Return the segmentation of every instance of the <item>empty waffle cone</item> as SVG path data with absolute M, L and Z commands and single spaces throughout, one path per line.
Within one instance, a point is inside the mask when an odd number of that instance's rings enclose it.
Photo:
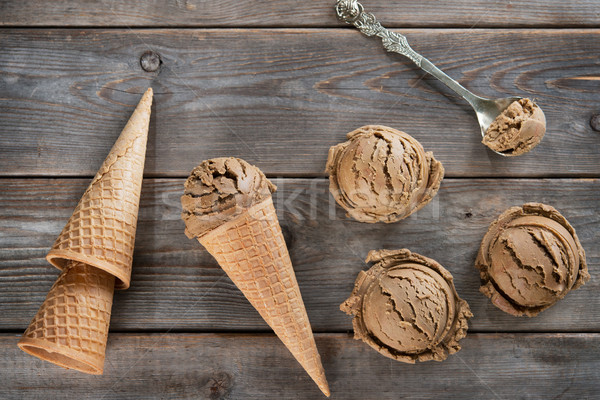
M 205 247 L 295 357 L 326 396 L 330 394 L 329 389 L 303 301 L 271 197 L 251 207 L 241 215 L 198 238 L 199 242 Z
M 63 270 L 69 260 L 79 261 L 106 271 L 117 278 L 116 289 L 125 289 L 129 287 L 141 188 L 153 92 L 150 87 L 145 93 L 104 162 L 77 205 L 71 217 L 46 257 L 49 262 Z
M 72 369 L 91 374 L 102 375 L 116 277 L 103 270 L 79 262 L 67 261 L 61 274 L 49 292 L 43 304 L 18 343 L 19 348 L 30 354 L 68 369 Z

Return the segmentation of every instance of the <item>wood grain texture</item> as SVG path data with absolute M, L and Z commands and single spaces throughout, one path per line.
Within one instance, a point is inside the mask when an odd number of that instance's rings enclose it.
M 183 179 L 203 159 L 220 156 L 239 156 L 262 168 L 280 188 L 273 197 L 332 391 L 332 399 L 598 399 L 600 391 L 600 284 L 598 278 L 600 251 L 600 134 L 590 128 L 590 118 L 600 113 L 600 1 L 531 0 L 527 2 L 466 0 L 412 2 L 362 1 L 386 26 L 404 32 L 412 46 L 475 93 L 491 97 L 521 95 L 535 98 L 548 116 L 548 135 L 532 154 L 512 159 L 501 158 L 481 146 L 476 119 L 466 103 L 401 56 L 385 53 L 377 39 L 367 38 L 335 18 L 334 0 L 293 1 L 289 0 L 60 1 L 0 0 L 0 333 L 0 399 L 81 398 L 324 399 L 312 381 L 201 245 L 185 237 L 179 216 Z M 59 273 L 43 259 L 148 85 L 155 91 L 131 289 L 116 293 L 104 376 L 89 376 L 57 367 L 21 352 L 15 345 Z M 408 365 L 389 360 L 351 337 L 351 318 L 339 311 L 370 249 L 403 247 L 436 259 L 453 273 L 458 293 L 469 302 L 475 315 L 462 350 L 445 361 Z M 574 226 L 586 251 L 592 280 L 536 318 L 516 318 L 500 312 L 478 291 L 479 276 L 473 265 L 479 243 L 490 222 L 507 207 L 538 200 L 559 208 Z M 374 122 L 407 131 L 445 164 L 447 177 L 433 202 L 406 220 L 392 225 L 369 225 L 347 220 L 328 192 L 324 169 L 328 147 L 344 140 L 346 132 Z M 144 72 L 139 57 L 150 49 L 163 60 L 157 72 Z
M 208 399 L 325 399 L 277 337 L 270 335 L 158 334 L 149 335 L 129 334 L 109 334 L 104 376 L 92 376 L 65 370 L 26 354 L 18 349 L 16 336 L 3 334 L 0 338 L 0 367 L 3 372 L 0 378 L 0 396 L 5 399 L 56 398 L 68 393 L 70 397 L 85 399 L 173 398 Z M 364 344 L 344 334 L 316 334 L 316 341 L 330 385 L 333 400 L 398 399 L 399 394 L 405 399 L 507 399 L 524 398 L 547 399 L 596 399 L 600 388 L 597 361 L 600 356 L 600 334 L 471 334 L 461 341 L 463 349 L 443 362 L 429 362 L 412 365 L 391 360 L 380 355 Z
M 340 26 L 334 11 L 335 0 L 313 0 L 306 2 L 287 0 L 270 1 L 266 0 L 224 0 L 220 1 L 182 0 L 164 2 L 135 0 L 111 0 L 89 1 L 66 0 L 46 2 L 41 11 L 39 2 L 35 0 L 5 0 L 0 3 L 0 26 L 69 26 L 74 27 L 97 26 L 148 26 L 239 27 L 311 27 Z M 563 27 L 567 26 L 590 27 L 599 25 L 598 1 L 593 0 L 580 0 L 573 2 L 554 0 L 533 0 L 526 2 L 511 2 L 478 0 L 474 1 L 462 0 L 414 2 L 404 1 L 363 0 L 363 4 L 368 11 L 373 13 L 388 26 L 417 27 L 447 27 L 451 26 L 468 27 Z
M 351 329 L 351 319 L 339 310 L 339 304 L 349 296 L 358 272 L 368 267 L 364 261 L 369 250 L 382 248 L 395 249 L 404 247 L 437 260 L 453 273 L 458 293 L 469 302 L 475 316 L 470 322 L 471 331 L 525 331 L 600 332 L 600 305 L 598 271 L 600 264 L 600 180 L 519 180 L 445 179 L 438 196 L 421 211 L 396 224 L 363 224 L 346 219 L 329 194 L 327 179 L 276 179 L 277 190 L 274 199 L 313 330 L 320 332 L 342 332 Z M 131 288 L 115 295 L 111 327 L 113 331 L 135 330 L 216 331 L 269 331 L 267 325 L 199 243 L 185 238 L 179 198 L 183 191 L 183 179 L 145 179 L 143 186 Z M 530 201 L 544 202 L 558 208 L 575 227 L 586 253 L 592 280 L 535 318 L 516 318 L 499 311 L 479 291 L 479 275 L 473 265 L 480 242 L 490 223 L 505 209 Z M 24 331 L 59 272 L 43 259 L 88 184 L 88 179 L 1 179 L 0 188 L 0 330 Z
M 378 123 L 401 129 L 414 136 L 445 165 L 447 177 L 600 177 L 600 135 L 589 127 L 590 117 L 600 111 L 599 78 L 600 30 L 404 30 L 413 46 L 477 94 L 498 98 L 511 94 L 534 97 L 545 111 L 549 130 L 541 145 L 528 155 L 507 159 L 490 152 L 480 142 L 479 129 L 471 108 L 435 79 L 428 77 L 401 55 L 386 54 L 378 41 L 353 30 L 330 29 L 230 30 L 5 30 L 0 31 L 2 46 L 0 54 L 0 174 L 7 176 L 92 176 L 111 147 L 144 89 L 150 85 L 156 90 L 146 168 L 147 177 L 184 177 L 202 159 L 226 155 L 239 156 L 262 168 L 270 176 L 322 176 L 329 147 L 344 140 L 346 132 L 366 124 Z M 140 69 L 139 56 L 150 48 L 159 53 L 164 63 L 158 72 L 148 73 Z

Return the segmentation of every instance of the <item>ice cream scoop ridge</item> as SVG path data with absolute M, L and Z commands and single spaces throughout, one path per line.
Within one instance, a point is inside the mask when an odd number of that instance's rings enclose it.
M 270 194 L 275 188 L 259 169 L 240 159 L 230 158 L 217 158 L 205 161 L 193 170 L 185 185 L 185 192 L 181 199 L 183 209 L 182 218 L 186 224 L 186 236 L 196 238 L 218 262 L 221 267 L 282 341 L 327 397 L 330 393 L 324 371 L 286 245 Z
M 541 142 L 546 130 L 546 123 L 545 116 L 542 110 L 528 98 L 524 98 L 510 104 L 490 125 L 486 131 L 482 141 L 481 142 L 493 150 L 509 156 L 518 156 L 531 150 Z
M 432 360 L 443 361 L 447 356 L 460 350 L 459 340 L 465 337 L 468 327 L 468 320 L 472 315 L 468 304 L 457 295 L 451 274 L 436 261 L 402 248 L 402 250 L 370 251 L 366 262 L 375 262 L 371 269 L 359 273 L 351 296 L 339 308 L 350 315 L 354 315 L 353 322 L 355 340 L 362 340 L 374 349 L 389 358 L 409 363 Z
M 408 134 L 385 126 L 369 125 L 357 129 L 347 134 L 347 141 L 330 148 L 326 168 L 330 176 L 330 190 L 338 204 L 346 210 L 349 216 L 359 221 L 368 223 L 383 222 L 389 223 L 399 221 L 425 206 L 437 193 L 444 174 L 444 167 L 433 156 L 431 152 L 426 153 L 420 143 Z
M 503 311 L 516 316 L 534 316 L 553 305 L 570 291 L 584 284 L 589 278 L 584 250 L 581 245 L 573 227 L 569 223 L 557 210 L 550 206 L 538 203 L 528 203 L 520 207 L 510 208 L 491 224 L 482 241 L 475 265 L 480 270 L 481 284 L 481 292 L 491 299 L 492 303 Z

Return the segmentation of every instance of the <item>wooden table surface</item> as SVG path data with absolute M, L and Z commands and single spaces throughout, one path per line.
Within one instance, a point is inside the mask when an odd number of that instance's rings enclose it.
M 323 399 L 316 386 L 206 251 L 184 235 L 179 201 L 185 176 L 202 160 L 220 156 L 238 156 L 260 167 L 279 187 L 274 199 L 334 399 L 575 399 L 600 398 L 600 83 L 600 1 L 400 1 L 364 0 L 364 5 L 386 25 L 404 33 L 415 48 L 476 94 L 492 97 L 519 95 L 535 98 L 547 115 L 548 129 L 542 144 L 529 154 L 506 160 L 481 146 L 476 119 L 467 104 L 401 56 L 384 52 L 379 42 L 336 20 L 332 1 L 181 0 L 165 2 L 122 0 L 40 2 L 24 0 L 0 3 L 0 398 L 66 398 Z M 43 259 L 148 85 L 155 90 L 131 288 L 115 295 L 104 376 L 93 376 L 65 370 L 22 353 L 15 345 L 59 273 Z M 348 295 L 370 249 L 404 247 L 436 259 L 453 273 L 458 293 L 469 302 L 474 313 L 462 350 L 445 361 L 408 365 L 385 358 L 352 338 L 351 320 L 337 308 Z M 489 223 L 508 207 L 536 200 L 558 207 L 576 229 L 586 253 L 592 280 L 536 318 L 516 318 L 500 312 L 478 291 L 479 277 L 473 265 L 479 243 Z M 344 140 L 346 132 L 373 123 L 392 126 L 413 135 L 446 166 L 446 176 L 437 197 L 427 207 L 400 223 L 385 225 L 362 224 L 348 219 L 330 196 L 324 168 L 329 147 Z M 162 60 L 155 72 L 142 69 L 139 59 L 150 50 Z

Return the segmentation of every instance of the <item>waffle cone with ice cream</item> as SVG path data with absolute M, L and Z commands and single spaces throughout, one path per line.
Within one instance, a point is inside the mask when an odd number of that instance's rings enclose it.
M 48 261 L 62 271 L 30 325 L 19 342 L 19 347 L 28 353 L 66 368 L 93 374 L 102 374 L 114 289 L 125 289 L 129 287 L 148 131 L 153 92 L 148 88 L 116 142 L 79 202 L 66 225 L 46 257 Z
M 296 358 L 325 395 L 329 397 L 329 389 L 303 301 L 270 194 L 275 188 L 259 169 L 242 160 L 234 158 L 217 158 L 203 162 L 193 170 L 185 185 L 185 192 L 181 199 L 183 210 L 182 217 L 186 224 L 186 235 L 190 238 L 196 238 L 209 252 Z

